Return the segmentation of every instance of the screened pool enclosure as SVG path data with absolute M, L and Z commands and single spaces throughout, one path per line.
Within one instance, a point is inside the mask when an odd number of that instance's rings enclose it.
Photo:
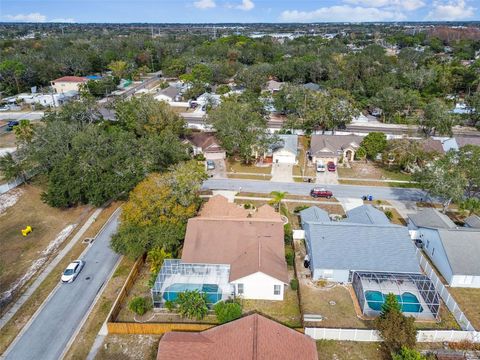
M 176 259 L 165 259 L 154 285 L 151 291 L 154 307 L 159 308 L 164 308 L 166 301 L 175 301 L 180 293 L 187 290 L 191 291 L 196 290 L 206 294 L 207 298 L 207 303 L 211 305 L 219 301 L 233 297 L 234 288 L 229 282 L 230 265 L 220 264 L 202 264 L 184 263 L 180 260 Z
M 364 315 L 371 317 L 378 316 L 381 310 L 386 297 L 389 293 L 393 293 L 397 298 L 403 313 L 408 316 L 412 316 L 418 319 L 427 320 L 439 320 L 440 298 L 432 282 L 426 275 L 420 274 L 398 273 L 364 272 L 357 272 L 353 272 L 352 285 L 361 308 Z

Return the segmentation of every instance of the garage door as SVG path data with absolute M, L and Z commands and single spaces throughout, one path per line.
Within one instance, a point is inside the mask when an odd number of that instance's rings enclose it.
M 209 152 L 204 154 L 206 159 L 209 160 L 221 160 L 226 158 L 226 155 L 224 151 L 222 152 Z
M 295 162 L 295 157 L 290 155 L 274 155 L 273 158 L 273 162 L 275 163 L 294 164 Z

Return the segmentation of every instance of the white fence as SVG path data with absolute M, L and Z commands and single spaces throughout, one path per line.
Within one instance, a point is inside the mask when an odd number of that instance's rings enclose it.
M 382 341 L 376 330 L 354 329 L 345 329 L 323 328 L 305 327 L 305 334 L 316 340 L 324 339 L 325 340 L 350 341 L 369 342 L 377 342 Z M 473 331 L 441 330 L 422 330 L 417 332 L 417 342 L 454 342 L 465 341 L 480 342 L 480 333 Z
M 427 275 L 433 283 L 435 288 L 446 305 L 455 318 L 458 323 L 463 330 L 470 331 L 476 331 L 472 325 L 448 291 L 448 290 L 444 284 L 441 281 L 428 261 L 423 255 L 419 249 L 417 249 L 417 256 L 419 260 L 421 266 Z
M 6 193 L 8 191 L 16 187 L 22 183 L 23 183 L 23 180 L 20 178 L 18 178 L 14 180 L 0 185 L 0 194 Z

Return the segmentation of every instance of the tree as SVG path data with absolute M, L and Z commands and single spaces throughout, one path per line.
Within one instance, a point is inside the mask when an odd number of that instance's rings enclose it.
M 153 273 L 157 274 L 162 266 L 165 259 L 169 259 L 173 258 L 171 253 L 167 253 L 163 248 L 157 247 L 155 247 L 148 251 L 147 256 L 147 262 L 149 262 L 150 266 L 150 271 Z
M 0 85 L 0 90 L 5 90 L 9 94 L 20 93 L 23 87 L 22 80 L 22 76 L 26 73 L 26 68 L 24 64 L 18 60 L 6 59 L 0 63 Z
M 383 341 L 382 346 L 387 354 L 390 354 L 399 352 L 403 346 L 414 348 L 416 341 L 416 337 L 417 331 L 414 323 L 415 319 L 412 317 L 406 317 L 401 311 L 396 296 L 392 294 L 387 295 L 386 303 L 382 307 L 382 311 L 379 317 L 375 321 L 375 325 Z
M 128 305 L 130 310 L 136 314 L 141 316 L 145 314 L 151 308 L 151 304 L 147 298 L 137 296 L 130 301 Z
M 184 133 L 185 129 L 185 120 L 172 111 L 169 105 L 164 102 L 157 101 L 151 95 L 144 95 L 140 97 L 134 97 L 128 100 L 116 102 L 115 107 L 116 118 L 120 126 L 129 131 L 133 131 L 138 136 L 154 135 L 169 132 L 178 136 Z
M 186 291 L 179 293 L 177 298 L 175 301 L 177 308 L 178 313 L 183 317 L 200 320 L 204 318 L 208 314 L 207 299 L 207 295 L 204 293 L 197 290 L 190 291 L 186 289 Z
M 121 217 L 121 223 L 118 233 L 113 237 L 111 245 L 115 251 L 133 258 L 137 257 L 153 248 L 161 248 L 170 253 L 176 254 L 185 236 L 186 224 L 189 218 L 194 217 L 201 203 L 198 192 L 206 176 L 203 166 L 193 161 L 172 166 L 168 172 L 161 174 L 152 174 L 138 184 L 130 194 L 128 202 L 124 205 Z
M 228 301 L 222 301 L 214 305 L 213 309 L 214 309 L 217 319 L 221 325 L 222 324 L 238 319 L 242 316 L 242 307 L 239 303 L 235 301 L 231 301 L 227 300 Z
M 112 72 L 113 76 L 118 78 L 120 79 L 124 78 L 127 74 L 128 68 L 128 63 L 124 61 L 118 60 L 120 61 L 112 61 L 108 66 L 108 70 L 109 68 Z
M 420 141 L 411 139 L 393 139 L 388 141 L 388 144 L 383 153 L 383 161 L 389 165 L 393 164 L 408 172 L 414 172 L 423 167 L 428 161 L 432 161 L 438 154 L 433 152 L 426 152 L 423 147 Z
M 21 144 L 25 143 L 29 143 L 32 141 L 34 134 L 34 128 L 32 123 L 28 120 L 23 119 L 19 121 L 19 125 L 18 125 L 13 128 L 16 138 L 17 141 Z
M 473 214 L 480 214 L 480 199 L 479 199 L 475 197 L 471 197 L 473 198 L 468 198 L 461 202 L 460 201 L 460 206 L 459 206 L 461 210 L 466 212 L 469 216 Z
M 405 346 L 402 346 L 401 351 L 395 354 L 392 354 L 392 360 L 427 360 L 427 357 L 423 356 L 421 353 L 414 349 L 411 349 Z
M 12 153 L 8 153 L 0 157 L 0 171 L 3 177 L 6 181 L 10 181 L 22 176 L 24 176 L 24 170 L 22 165 L 19 161 L 15 159 Z
M 287 192 L 273 191 L 269 194 L 274 197 L 268 202 L 273 205 L 274 205 L 275 209 L 278 211 L 276 212 L 280 212 L 283 204 L 283 200 L 285 199 Z
M 454 120 L 450 112 L 450 110 L 443 101 L 435 98 L 426 105 L 424 109 L 424 114 L 420 121 L 420 125 L 427 136 L 439 134 L 440 135 L 444 135 L 453 136 L 452 129 L 454 124 Z
M 365 149 L 366 156 L 371 160 L 375 160 L 377 155 L 383 152 L 387 145 L 387 139 L 385 134 L 381 132 L 371 132 L 366 136 L 364 137 L 361 143 L 361 147 Z
M 343 127 L 351 122 L 353 117 L 357 116 L 359 113 L 354 106 L 354 102 L 351 96 L 347 92 L 342 90 L 337 89 L 330 92 L 330 95 L 328 101 L 328 113 L 326 122 L 325 126 L 328 130 L 332 130 L 334 133 L 337 128 L 344 126 Z
M 245 163 L 250 163 L 253 157 L 254 149 L 261 153 L 266 151 L 268 147 L 274 140 L 268 133 L 266 121 L 258 112 L 252 111 L 249 104 L 231 101 L 228 101 L 223 103 L 211 112 L 207 120 L 217 131 L 216 136 L 226 151 L 231 155 L 238 154 Z

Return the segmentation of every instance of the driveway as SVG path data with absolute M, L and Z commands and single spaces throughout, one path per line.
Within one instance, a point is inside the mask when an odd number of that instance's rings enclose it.
M 215 169 L 206 171 L 211 178 L 217 179 L 220 178 L 226 178 L 227 176 L 226 165 L 225 160 L 221 159 L 222 160 L 214 160 L 215 165 Z
M 271 181 L 278 182 L 294 182 L 292 175 L 293 167 L 293 165 L 289 164 L 279 163 L 275 163 L 273 164 L 272 165 L 272 176 Z
M 328 171 L 324 171 L 326 172 L 317 172 L 316 177 L 316 184 L 328 185 L 331 184 L 338 184 L 338 175 L 337 171 L 332 172 Z
M 31 360 L 29 359 L 55 360 L 59 359 L 66 346 L 80 325 L 82 320 L 89 310 L 97 294 L 109 277 L 120 257 L 110 249 L 110 238 L 117 230 L 120 211 L 118 211 L 104 227 L 82 259 L 86 262 L 85 267 L 74 282 L 70 284 L 61 284 L 51 293 L 38 314 L 28 324 L 3 355 L 6 359 Z
M 246 192 L 263 193 L 268 194 L 272 191 L 286 191 L 293 195 L 309 195 L 312 185 L 308 183 L 288 183 L 267 181 L 255 180 L 231 179 L 209 179 L 204 182 L 202 188 L 212 190 L 228 190 L 239 191 L 239 189 Z M 339 197 L 360 199 L 363 195 L 368 194 L 373 195 L 374 199 L 418 201 L 421 199 L 430 199 L 424 190 L 413 188 L 402 188 L 388 187 L 372 186 L 340 185 L 329 185 L 328 189 L 332 191 L 335 197 Z

